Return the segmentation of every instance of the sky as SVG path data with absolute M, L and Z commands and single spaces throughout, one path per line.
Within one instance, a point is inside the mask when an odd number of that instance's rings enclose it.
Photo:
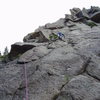
M 90 6 L 99 6 L 100 4 L 100 0 L 0 0 L 0 51 L 3 52 L 5 47 L 7 46 L 10 52 L 11 44 L 14 44 L 16 42 L 21 42 L 23 41 L 23 37 L 27 35 L 28 33 L 32 32 L 40 26 L 42 26 L 48 23 L 51 23 L 56 21 L 61 18 L 64 18 L 66 13 L 67 14 L 70 13 L 69 10 L 70 9 L 74 7 L 79 7 L 81 10 L 84 6 L 86 8 L 90 8 Z

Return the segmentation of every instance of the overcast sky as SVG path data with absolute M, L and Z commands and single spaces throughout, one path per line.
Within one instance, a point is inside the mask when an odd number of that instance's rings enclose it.
M 74 7 L 78 7 L 82 9 L 83 7 L 90 8 L 91 4 L 93 6 L 99 6 L 100 4 L 100 0 L 0 0 L 0 51 L 4 51 L 4 49 L 7 45 L 10 50 L 10 45 L 16 42 L 22 41 L 24 36 L 33 31 L 40 26 L 47 24 L 45 23 L 50 23 L 54 22 L 60 18 L 64 18 L 64 15 L 68 13 L 69 13 L 69 9 L 73 8 Z

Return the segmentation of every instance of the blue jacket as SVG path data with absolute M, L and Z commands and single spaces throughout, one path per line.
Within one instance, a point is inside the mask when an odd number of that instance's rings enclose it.
M 65 35 L 63 33 L 59 32 L 57 34 L 59 38 L 63 38 L 64 37 L 65 39 Z

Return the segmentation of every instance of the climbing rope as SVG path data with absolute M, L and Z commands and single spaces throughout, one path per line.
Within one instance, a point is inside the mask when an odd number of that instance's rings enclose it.
M 25 96 L 24 100 L 29 100 L 28 87 L 28 82 L 27 75 L 26 64 L 24 62 L 24 71 L 25 83 Z

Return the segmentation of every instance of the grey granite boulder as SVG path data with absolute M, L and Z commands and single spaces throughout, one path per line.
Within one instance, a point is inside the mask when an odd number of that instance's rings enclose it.
M 91 16 L 91 20 L 93 20 L 95 22 L 100 23 L 100 11 L 97 12 L 92 15 Z
M 47 29 L 51 29 L 51 30 L 63 28 L 65 25 L 65 19 L 62 18 L 60 19 L 55 22 L 50 24 L 51 23 L 46 24 L 45 27 Z
M 18 62 L 19 63 L 28 63 L 28 62 L 37 60 L 46 55 L 52 50 L 48 49 L 46 48 L 48 47 L 42 46 L 38 46 L 40 47 L 36 47 L 30 50 L 29 50 L 19 57 Z
M 81 75 L 80 75 L 76 77 L 71 79 L 67 85 L 65 85 L 61 93 L 61 95 L 60 93 L 56 100 L 99 100 L 100 98 L 100 93 L 99 95 L 100 89 L 100 83 L 99 82 L 95 82 L 91 79 L 85 76 Z
M 92 57 L 91 61 L 88 66 L 87 69 L 86 69 L 88 74 L 96 79 L 100 80 L 100 57 L 96 56 L 95 56 L 93 57 Z
M 18 42 L 11 45 L 11 50 L 9 54 L 9 59 L 13 59 L 15 57 L 16 59 L 16 56 L 19 56 L 17 55 L 22 54 L 28 50 L 34 48 L 32 47 L 37 47 L 35 45 L 31 43 L 26 43 Z
M 24 37 L 23 41 L 26 42 L 39 42 L 37 43 L 47 42 L 48 40 L 49 39 L 45 37 L 44 33 L 40 30 L 32 33 L 31 33 Z
M 91 6 L 91 7 L 92 8 L 88 9 L 83 8 L 81 11 L 79 8 L 76 8 L 70 9 L 71 15 L 66 14 L 65 17 L 66 21 L 70 20 L 74 22 L 75 21 L 76 22 L 80 21 L 84 21 L 84 19 L 89 20 L 91 20 L 97 23 L 100 23 L 100 8 L 98 7 Z

